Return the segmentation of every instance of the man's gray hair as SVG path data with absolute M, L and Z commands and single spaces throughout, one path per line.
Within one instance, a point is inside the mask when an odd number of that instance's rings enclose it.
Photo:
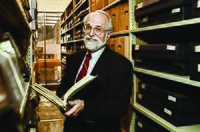
M 106 30 L 112 31 L 113 29 L 113 25 L 112 20 L 108 13 L 102 10 L 97 10 L 95 11 L 90 13 L 85 16 L 83 22 L 84 22 L 84 26 L 85 25 L 88 18 L 90 16 L 93 14 L 104 14 L 108 19 L 108 24 Z

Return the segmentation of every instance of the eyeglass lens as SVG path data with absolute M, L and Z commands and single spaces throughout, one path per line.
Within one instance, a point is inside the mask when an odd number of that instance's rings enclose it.
M 97 35 L 101 35 L 103 31 L 103 28 L 101 27 L 95 27 L 93 28 L 93 27 L 89 25 L 85 25 L 84 28 L 84 29 L 86 33 L 90 33 L 92 30 L 93 29 L 93 32 Z

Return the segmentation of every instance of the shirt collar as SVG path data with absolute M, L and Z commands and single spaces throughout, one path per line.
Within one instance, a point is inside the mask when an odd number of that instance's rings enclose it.
M 99 50 L 95 52 L 93 52 L 91 53 L 92 57 L 92 59 L 98 57 L 96 56 L 100 56 L 105 49 L 107 47 L 105 46 Z M 88 54 L 88 53 L 89 52 L 85 53 Z

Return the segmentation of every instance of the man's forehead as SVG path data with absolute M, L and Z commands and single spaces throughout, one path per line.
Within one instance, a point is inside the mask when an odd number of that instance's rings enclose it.
M 86 23 L 93 21 L 94 22 L 99 25 L 103 24 L 104 25 L 108 23 L 108 19 L 106 15 L 101 13 L 92 13 L 88 18 L 86 21 Z
M 89 16 L 90 18 L 95 16 L 98 17 L 102 17 L 103 19 L 108 20 L 108 17 L 104 14 L 100 12 L 95 12 L 93 13 Z

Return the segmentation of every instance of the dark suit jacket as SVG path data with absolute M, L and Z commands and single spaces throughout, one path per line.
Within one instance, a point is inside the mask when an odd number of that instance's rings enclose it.
M 133 78 L 133 68 L 131 62 L 123 56 L 117 53 L 106 47 L 104 51 L 97 62 L 91 74 L 92 75 L 98 75 L 100 78 L 101 84 L 94 88 L 99 92 L 94 92 L 95 97 L 84 99 L 85 105 L 84 110 L 75 118 L 66 118 L 65 123 L 65 129 L 70 129 L 66 132 L 85 132 L 83 131 L 90 132 L 120 132 L 120 118 L 127 112 L 130 101 L 130 97 L 132 92 Z M 78 70 L 85 55 L 86 51 L 82 51 L 71 55 L 71 56 L 67 57 L 67 63 L 65 73 L 60 85 L 57 90 L 57 94 L 60 98 L 73 84 Z

